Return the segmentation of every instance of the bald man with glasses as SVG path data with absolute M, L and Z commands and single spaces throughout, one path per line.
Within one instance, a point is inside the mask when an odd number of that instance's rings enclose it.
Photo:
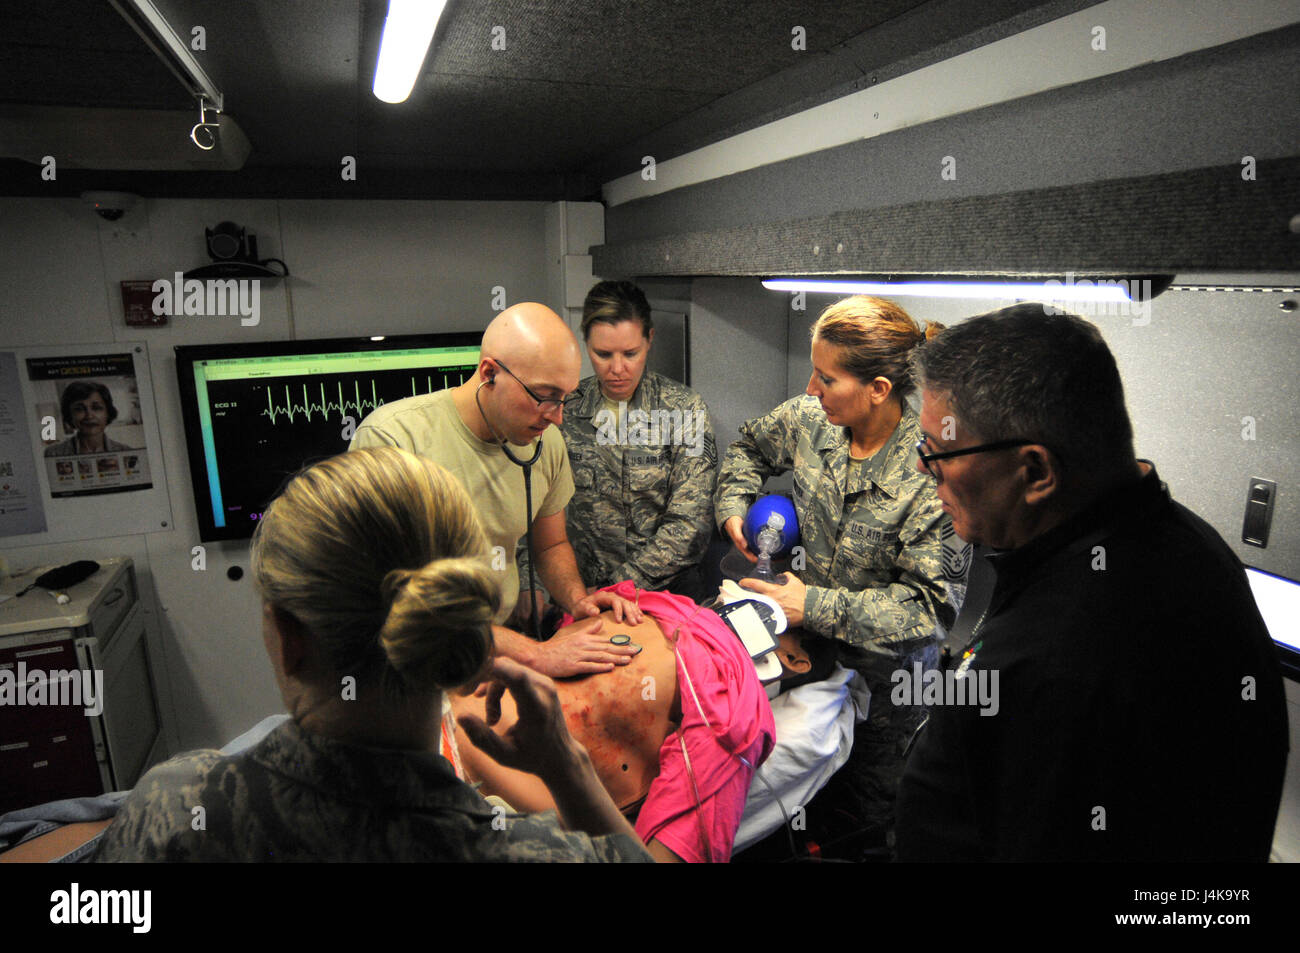
M 911 358 L 922 401 L 918 468 L 933 477 L 938 498 L 962 539 L 989 547 L 995 582 L 983 605 L 968 600 L 957 628 L 975 617 L 969 639 L 954 655 L 951 671 L 912 745 L 900 788 L 897 828 L 900 861 L 1267 861 L 1286 763 L 1288 726 L 1281 678 L 1272 645 L 1237 557 L 1209 525 L 1173 500 L 1151 464 L 1134 458 L 1132 430 L 1116 363 L 1097 328 L 1080 318 L 1027 303 L 970 319 L 920 347 Z
M 386 404 L 364 418 L 349 447 L 395 446 L 429 458 L 451 470 L 467 489 L 493 549 L 491 557 L 501 576 L 502 606 L 496 622 L 505 622 L 517 602 L 520 587 L 515 548 L 531 522 L 538 575 L 559 606 L 581 620 L 611 609 L 616 618 L 639 624 L 642 615 L 634 604 L 608 591 L 588 594 L 566 533 L 564 509 L 575 490 L 563 439 L 558 430 L 566 400 L 578 386 L 581 358 L 576 338 L 561 318 L 540 303 L 521 303 L 502 312 L 486 328 L 474 376 L 457 387 Z M 612 644 L 598 622 L 540 645 L 501 625 L 493 626 L 497 651 L 553 677 L 605 672 L 630 661 L 636 649 Z M 532 511 L 528 513 L 521 467 L 513 460 L 528 461 L 538 452 L 532 471 Z

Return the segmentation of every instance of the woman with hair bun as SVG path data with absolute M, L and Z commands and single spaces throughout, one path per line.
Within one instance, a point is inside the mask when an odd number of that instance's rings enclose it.
M 649 856 L 596 777 L 586 750 L 569 736 L 551 680 L 505 658 L 492 660 L 491 621 L 501 599 L 482 530 L 461 485 L 441 466 L 394 447 L 353 451 L 319 463 L 296 476 L 266 510 L 251 543 L 253 574 L 263 601 L 262 634 L 290 720 L 242 754 L 226 757 L 215 751 L 193 752 L 156 767 L 141 780 L 100 843 L 99 860 L 233 861 L 649 861 Z M 489 675 L 488 721 L 508 690 L 521 714 L 519 724 L 500 738 L 480 719 L 462 719 L 461 728 L 502 764 L 540 775 L 553 793 L 564 828 L 550 815 L 518 816 L 492 806 L 459 778 L 444 693 L 470 689 Z
M 724 458 L 715 499 L 716 524 L 752 562 L 742 529 L 744 516 L 768 477 L 793 470 L 793 495 L 803 552 L 781 585 L 746 578 L 740 584 L 779 601 L 791 625 L 837 641 L 841 663 L 861 671 L 873 695 L 869 725 L 858 730 L 847 771 L 861 767 L 853 803 L 836 805 L 837 812 L 857 815 L 869 847 L 887 848 L 893 823 L 893 807 L 907 739 L 919 720 L 920 709 L 890 704 L 891 676 L 932 645 L 937 620 L 950 627 L 954 617 L 944 580 L 941 534 L 946 520 L 932 481 L 915 469 L 917 443 L 922 439 L 918 415 L 906 399 L 914 389 L 908 362 L 912 348 L 943 329 L 931 322 L 924 332 L 901 307 L 880 298 L 853 296 L 829 305 L 812 328 L 812 374 L 804 395 L 790 399 L 770 413 L 745 423 Z

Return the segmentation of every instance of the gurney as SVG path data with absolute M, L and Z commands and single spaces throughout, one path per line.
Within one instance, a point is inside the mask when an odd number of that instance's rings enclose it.
M 776 746 L 751 783 L 736 835 L 735 850 L 741 850 L 788 823 L 797 823 L 797 813 L 847 759 L 852 741 L 854 721 L 864 718 L 869 696 L 857 675 L 837 666 L 828 679 L 803 685 L 777 696 L 770 706 L 776 725 Z M 92 859 L 95 844 L 128 792 L 115 792 L 97 797 L 54 803 L 0 817 L 0 862 L 27 861 L 84 861 Z M 275 714 L 221 748 L 223 754 L 232 755 L 254 746 L 289 716 Z M 626 784 L 617 792 L 621 807 L 638 805 L 646 790 L 630 796 Z M 536 805 L 522 804 L 513 806 L 527 810 Z

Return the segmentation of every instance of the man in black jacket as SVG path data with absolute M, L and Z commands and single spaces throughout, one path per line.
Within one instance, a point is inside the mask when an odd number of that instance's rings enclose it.
M 1020 305 L 968 320 L 918 349 L 913 366 L 924 395 L 919 466 L 934 477 L 940 500 L 962 539 L 990 547 L 996 581 L 986 605 L 967 605 L 962 612 L 981 612 L 946 678 L 929 679 L 931 716 L 914 741 L 898 798 L 898 856 L 906 860 L 1267 860 L 1281 792 L 1288 746 L 1285 698 L 1274 651 L 1238 559 L 1209 524 L 1172 500 L 1151 464 L 1134 459 L 1131 430 L 1116 362 L 1094 325 L 1072 315 L 1053 314 L 1040 305 Z

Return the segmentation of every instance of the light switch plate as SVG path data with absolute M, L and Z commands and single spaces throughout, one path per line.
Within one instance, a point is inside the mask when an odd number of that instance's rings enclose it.
M 1265 479 L 1250 477 L 1242 534 L 1242 542 L 1263 548 L 1267 546 L 1276 491 L 1276 482 Z

